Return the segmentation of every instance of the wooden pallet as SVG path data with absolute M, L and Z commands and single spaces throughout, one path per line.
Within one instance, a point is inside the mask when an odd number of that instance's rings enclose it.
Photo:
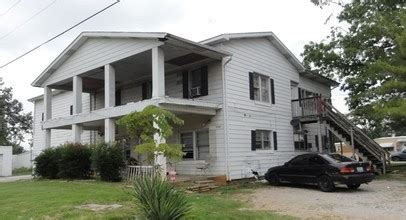
M 213 189 L 218 188 L 218 186 L 214 185 L 214 181 L 212 180 L 199 180 L 201 181 L 196 181 L 194 182 L 195 184 L 189 187 L 187 187 L 187 191 L 188 190 L 195 192 L 201 193 L 202 192 L 207 192 Z

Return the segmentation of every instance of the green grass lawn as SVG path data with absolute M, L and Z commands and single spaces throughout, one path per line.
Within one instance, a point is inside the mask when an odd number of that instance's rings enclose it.
M 24 181 L 9 183 L 0 183 L 0 211 L 1 219 L 44 219 L 48 218 L 57 219 L 65 218 L 82 219 L 127 219 L 137 217 L 136 205 L 131 195 L 131 188 L 121 183 L 108 183 L 96 181 L 74 181 L 70 182 L 57 180 L 53 181 L 49 180 L 35 180 L 31 181 Z M 248 193 L 254 188 L 263 186 L 248 184 L 243 185 L 224 187 L 209 193 L 204 193 L 200 194 L 194 193 L 187 195 L 193 207 L 191 219 L 292 219 L 291 217 L 283 216 L 270 212 L 250 210 L 248 205 L 240 202 L 235 197 L 240 193 Z M 105 204 L 119 204 L 124 206 L 115 210 L 96 212 L 88 210 L 77 209 L 76 206 L 90 203 Z

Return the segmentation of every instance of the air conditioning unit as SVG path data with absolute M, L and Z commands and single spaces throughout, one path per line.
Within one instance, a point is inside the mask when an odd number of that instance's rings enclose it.
M 194 97 L 200 96 L 201 94 L 201 87 L 193 87 L 195 88 L 191 88 L 190 92 L 190 96 L 193 98 Z

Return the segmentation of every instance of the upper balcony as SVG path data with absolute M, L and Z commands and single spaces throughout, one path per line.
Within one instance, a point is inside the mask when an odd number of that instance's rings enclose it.
M 180 114 L 188 113 L 214 115 L 221 106 L 222 102 L 222 58 L 231 55 L 217 49 L 196 43 L 165 33 L 156 33 L 149 35 L 114 33 L 85 33 L 80 36 L 34 81 L 32 85 L 44 87 L 45 118 L 43 129 L 60 128 L 67 128 L 73 124 L 81 124 L 103 119 L 120 117 L 133 111 L 139 110 L 148 105 L 158 105 Z M 72 91 L 72 114 L 65 117 L 57 118 L 52 118 L 52 89 Z M 90 112 L 83 112 L 83 93 L 90 93 Z

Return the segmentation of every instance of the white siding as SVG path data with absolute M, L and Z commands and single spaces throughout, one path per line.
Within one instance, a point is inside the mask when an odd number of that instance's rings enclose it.
M 43 100 L 38 100 L 34 102 L 34 103 L 33 140 L 33 157 L 39 154 L 44 148 L 44 131 L 41 126 L 42 114 L 44 111 L 44 107 Z M 70 107 L 73 101 L 72 92 L 64 92 L 53 96 L 52 101 L 52 118 L 55 118 L 67 116 L 70 114 Z M 65 129 L 51 129 L 51 146 L 53 147 L 70 141 L 72 134 L 71 130 Z M 89 94 L 83 92 L 83 112 L 87 112 L 90 111 L 90 102 Z M 90 139 L 90 131 L 82 131 L 82 143 L 89 143 Z
M 299 76 L 298 72 L 278 50 L 266 38 L 254 38 L 252 39 L 239 39 L 229 41 L 217 46 L 233 54 L 232 59 L 226 66 L 226 95 L 228 109 L 229 157 L 230 175 L 231 179 L 235 179 L 244 178 L 252 176 L 251 169 L 257 170 L 262 176 L 269 167 L 282 164 L 298 153 L 294 150 L 293 139 L 293 129 L 290 123 L 292 118 L 291 107 L 291 100 L 290 81 L 294 81 L 305 84 L 309 87 L 313 88 L 311 82 Z M 254 71 L 274 79 L 276 105 L 255 101 L 249 99 L 249 72 Z M 251 130 L 258 129 L 277 131 L 278 145 L 278 151 L 266 150 L 261 150 L 251 151 Z M 324 88 L 322 92 L 329 91 L 329 87 L 321 87 L 314 90 Z
M 84 42 L 84 44 L 75 52 L 53 73 L 48 78 L 44 83 L 44 85 L 51 84 L 74 76 L 105 65 L 142 52 L 163 44 L 157 40 L 137 39 L 124 39 L 92 38 Z
M 299 152 L 295 151 L 293 141 L 293 129 L 290 123 L 292 118 L 290 81 L 299 82 L 298 86 L 310 91 L 320 93 L 326 96 L 330 96 L 330 89 L 328 85 L 324 85 L 302 77 L 281 53 L 265 38 L 231 40 L 217 46 L 233 54 L 231 61 L 227 65 L 225 71 L 226 76 L 227 116 L 230 179 L 244 178 L 252 176 L 251 169 L 257 170 L 262 176 L 269 167 L 282 164 Z M 226 174 L 226 162 L 224 122 L 223 83 L 221 62 L 213 62 L 208 65 L 208 95 L 197 99 L 223 104 L 223 109 L 218 111 L 217 115 L 207 120 L 196 120 L 200 117 L 183 115 L 185 119 L 185 126 L 175 129 L 175 136 L 167 141 L 179 143 L 179 135 L 181 131 L 201 129 L 209 129 L 210 149 L 210 166 L 208 173 L 222 175 Z M 105 62 L 124 57 L 136 51 L 154 46 L 161 42 L 151 41 L 137 41 L 126 39 L 115 40 L 101 39 L 94 39 L 88 41 L 49 78 L 45 84 L 51 83 L 95 67 L 104 65 Z M 248 73 L 253 71 L 268 76 L 274 80 L 276 104 L 263 103 L 249 99 L 249 77 Z M 262 150 L 251 151 L 251 130 L 261 129 L 276 131 L 278 135 L 278 151 Z M 182 98 L 182 71 L 166 74 L 165 80 L 166 96 Z M 42 100 L 35 102 L 34 117 L 34 153 L 42 149 L 44 138 L 40 123 L 43 104 Z M 72 103 L 71 92 L 58 94 L 53 100 L 53 117 L 61 117 L 69 115 L 69 107 Z M 121 91 L 122 104 L 140 101 L 142 97 L 141 82 L 123 87 Z M 70 140 L 71 130 L 53 130 L 51 143 L 53 146 Z M 175 166 L 179 174 L 197 174 L 196 162 L 177 162 Z M 95 109 L 104 108 L 104 91 L 99 91 L 96 95 Z M 310 132 L 309 139 L 312 143 L 317 130 L 316 125 L 306 125 Z M 84 94 L 83 101 L 84 111 L 89 111 L 89 96 Z M 90 139 L 89 132 L 85 131 L 81 138 L 86 142 Z M 102 137 L 98 137 L 97 141 L 102 141 Z

